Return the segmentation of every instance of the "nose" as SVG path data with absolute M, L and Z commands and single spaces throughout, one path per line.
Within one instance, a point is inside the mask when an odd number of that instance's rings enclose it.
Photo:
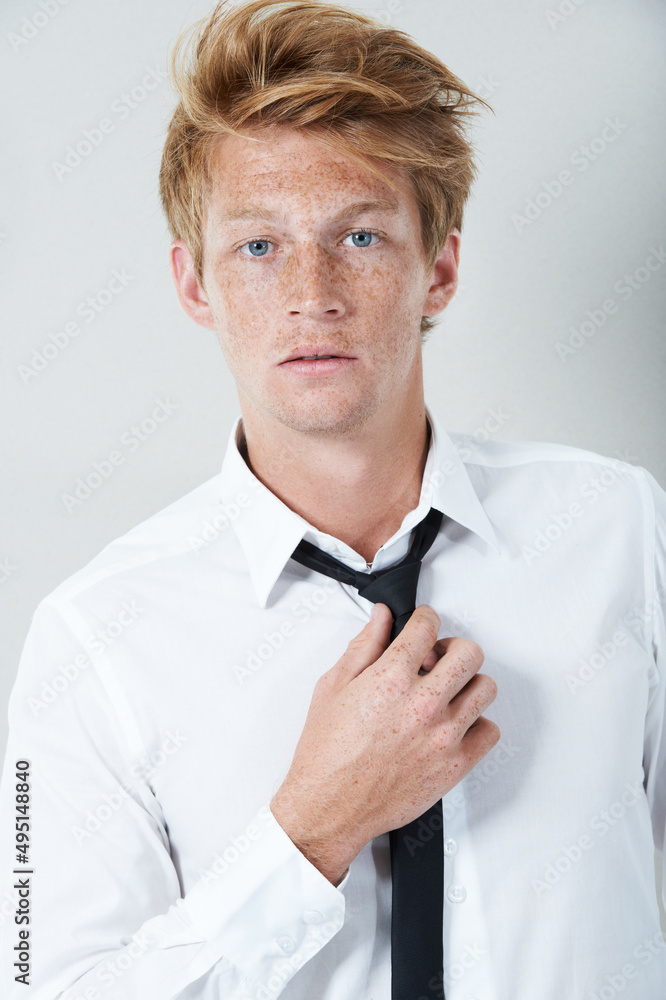
M 289 262 L 283 274 L 286 285 L 284 301 L 284 312 L 293 319 L 300 317 L 321 320 L 337 320 L 345 314 L 343 282 L 338 265 L 331 254 L 321 247 L 311 243 L 306 246 L 300 246 L 292 252 Z

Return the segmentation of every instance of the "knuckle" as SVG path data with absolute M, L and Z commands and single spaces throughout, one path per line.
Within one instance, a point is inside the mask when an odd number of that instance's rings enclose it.
M 433 608 L 429 605 L 422 605 L 418 608 L 425 614 L 427 619 L 430 623 L 436 637 L 438 631 L 441 625 L 441 618 Z
M 428 626 L 428 634 L 434 631 L 436 639 L 439 627 L 442 623 L 442 620 L 433 607 L 432 609 L 429 604 L 419 604 L 418 608 L 413 612 L 412 617 L 413 621 L 422 623 Z
M 413 627 L 411 629 L 415 639 L 427 641 L 434 645 L 437 637 L 437 633 L 440 623 L 440 619 L 432 609 L 419 609 L 414 614 L 409 624 Z
M 415 621 L 411 630 L 411 637 L 413 641 L 419 643 L 424 642 L 428 642 L 432 634 L 432 628 L 425 622 Z
M 477 643 L 472 640 L 463 640 L 464 646 L 464 654 L 469 659 L 479 668 L 483 664 L 485 657 L 483 650 Z
M 337 664 L 319 676 L 314 686 L 314 692 L 318 694 L 325 694 L 331 687 L 333 685 L 338 672 L 337 669 Z
M 351 639 L 348 644 L 347 649 L 347 653 L 353 653 L 361 651 L 364 647 L 365 644 L 364 639 L 360 633 Z
M 419 717 L 428 722 L 434 719 L 438 716 L 441 709 L 441 695 L 438 690 L 427 687 L 423 687 L 419 692 L 418 704 L 415 707 L 418 713 Z
M 483 722 L 484 739 L 483 744 L 483 755 L 487 754 L 499 741 L 501 737 L 501 732 L 497 724 L 487 719 L 483 718 L 481 721 Z
M 462 734 L 460 727 L 454 724 L 453 720 L 449 720 L 447 723 L 437 729 L 435 737 L 438 751 L 446 753 L 450 756 L 453 753 L 459 751 Z
M 490 720 L 486 720 L 489 726 L 489 737 L 492 741 L 492 745 L 494 745 L 500 740 L 501 736 L 501 731 L 498 725 Z
M 498 688 L 494 679 L 488 675 L 482 674 L 484 675 L 478 674 L 477 677 L 482 681 L 486 699 L 489 699 L 488 703 L 494 701 L 498 693 Z

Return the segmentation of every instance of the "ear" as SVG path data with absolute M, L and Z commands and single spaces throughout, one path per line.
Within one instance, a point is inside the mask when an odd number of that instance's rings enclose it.
M 452 299 L 457 289 L 460 242 L 461 237 L 459 231 L 453 227 L 431 273 L 431 282 L 424 303 L 422 315 L 427 316 L 437 315 L 443 311 Z
M 196 277 L 193 257 L 185 244 L 182 240 L 176 240 L 170 247 L 170 269 L 180 304 L 185 313 L 195 322 L 210 329 L 215 329 L 215 322 L 205 292 L 198 282 Z

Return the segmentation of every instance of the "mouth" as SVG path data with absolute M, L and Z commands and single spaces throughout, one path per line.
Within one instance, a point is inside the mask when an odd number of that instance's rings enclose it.
M 330 345 L 305 345 L 294 351 L 277 365 L 283 372 L 287 372 L 296 377 L 314 377 L 335 376 L 353 367 L 358 359 Z
M 331 345 L 304 345 L 294 351 L 279 364 L 283 365 L 295 362 L 314 362 L 327 361 L 335 359 L 350 360 L 355 360 L 351 355 L 336 348 Z

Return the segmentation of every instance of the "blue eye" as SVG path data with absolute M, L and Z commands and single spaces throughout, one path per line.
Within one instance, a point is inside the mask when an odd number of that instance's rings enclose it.
M 363 242 L 355 242 L 355 245 L 359 247 L 365 247 L 371 245 L 370 240 L 377 234 L 367 231 L 357 231 L 349 234 L 354 240 L 358 239 Z
M 265 240 L 256 240 L 244 245 L 248 247 L 251 255 L 257 257 L 262 256 L 266 254 L 269 241 Z M 254 253 L 256 249 L 258 252 Z

